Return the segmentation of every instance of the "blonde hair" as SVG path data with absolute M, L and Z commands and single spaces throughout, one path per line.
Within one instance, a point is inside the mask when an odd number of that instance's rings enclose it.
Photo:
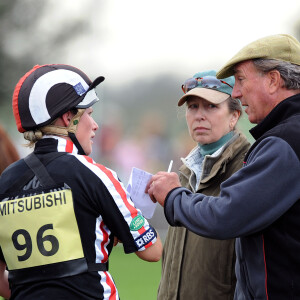
M 38 129 L 34 131 L 27 131 L 23 133 L 24 139 L 28 140 L 30 142 L 24 146 L 30 147 L 33 147 L 37 141 L 41 139 L 43 135 L 42 131 Z
M 69 124 L 68 127 L 64 127 L 56 125 L 55 126 L 57 118 L 49 125 L 48 125 L 34 129 L 36 130 L 27 131 L 23 133 L 24 139 L 28 140 L 30 142 L 24 146 L 30 147 L 33 147 L 38 140 L 42 139 L 43 135 L 48 134 L 56 135 L 61 136 L 68 136 L 68 132 L 76 133 L 77 126 L 83 113 L 84 113 L 85 109 L 80 109 L 74 108 L 69 111 L 74 115 Z

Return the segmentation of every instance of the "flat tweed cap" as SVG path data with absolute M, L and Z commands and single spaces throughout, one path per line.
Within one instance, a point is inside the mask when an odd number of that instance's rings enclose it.
M 243 48 L 224 65 L 217 73 L 217 78 L 225 78 L 234 75 L 234 66 L 241 62 L 258 58 L 273 59 L 289 62 L 293 64 L 300 65 L 300 44 L 298 40 L 292 36 L 287 34 L 279 34 L 265 37 L 257 40 L 249 44 Z

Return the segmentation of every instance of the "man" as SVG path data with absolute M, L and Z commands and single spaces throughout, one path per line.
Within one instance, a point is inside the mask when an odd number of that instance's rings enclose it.
M 0 185 L 0 295 L 9 296 L 5 264 L 8 270 L 8 279 L 11 292 L 11 299 L 119 299 L 118 291 L 108 269 L 108 260 L 116 238 L 122 242 L 125 253 L 134 253 L 140 258 L 147 261 L 159 261 L 162 251 L 162 245 L 159 237 L 140 212 L 134 206 L 130 198 L 115 172 L 95 162 L 89 157 L 98 125 L 92 117 L 94 103 L 99 101 L 95 89 L 105 78 L 101 76 L 92 81 L 80 70 L 71 66 L 59 64 L 36 66 L 24 75 L 16 86 L 13 97 L 13 111 L 18 129 L 35 148 L 33 153 L 11 165 L 1 174 Z
M 235 75 L 235 83 L 232 96 L 240 99 L 251 122 L 259 124 L 250 131 L 256 141 L 246 155 L 244 167 L 222 184 L 220 197 L 213 197 L 196 194 L 180 186 L 177 174 L 161 172 L 153 176 L 148 186 L 149 195 L 163 206 L 166 217 L 171 226 L 184 226 L 199 235 L 217 239 L 226 239 L 238 237 L 236 244 L 237 259 L 236 266 L 237 284 L 234 299 L 300 299 L 300 181 L 300 137 L 299 133 L 300 123 L 300 43 L 290 35 L 275 35 L 260 39 L 248 45 L 238 52 L 217 74 L 219 78 Z

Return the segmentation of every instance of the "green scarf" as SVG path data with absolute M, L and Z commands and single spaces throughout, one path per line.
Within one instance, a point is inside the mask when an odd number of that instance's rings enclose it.
M 235 132 L 231 131 L 229 133 L 225 135 L 217 141 L 209 144 L 202 145 L 199 143 L 198 143 L 201 155 L 205 156 L 206 155 L 210 155 L 217 151 L 219 149 L 224 145 L 233 137 L 234 133 Z

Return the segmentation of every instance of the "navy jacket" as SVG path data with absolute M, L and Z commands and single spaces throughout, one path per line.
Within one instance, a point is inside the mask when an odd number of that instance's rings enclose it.
M 227 180 L 221 184 L 221 192 L 219 197 L 206 196 L 202 194 L 195 194 L 184 188 L 176 188 L 168 194 L 165 204 L 165 214 L 168 221 L 172 226 L 183 226 L 200 235 L 217 239 L 226 239 L 238 237 L 236 245 L 237 262 L 236 267 L 237 283 L 235 299 L 300 299 L 300 165 L 299 161 L 300 151 L 300 94 L 289 98 L 278 104 L 262 122 L 250 131 L 256 141 L 247 154 L 244 167 Z

